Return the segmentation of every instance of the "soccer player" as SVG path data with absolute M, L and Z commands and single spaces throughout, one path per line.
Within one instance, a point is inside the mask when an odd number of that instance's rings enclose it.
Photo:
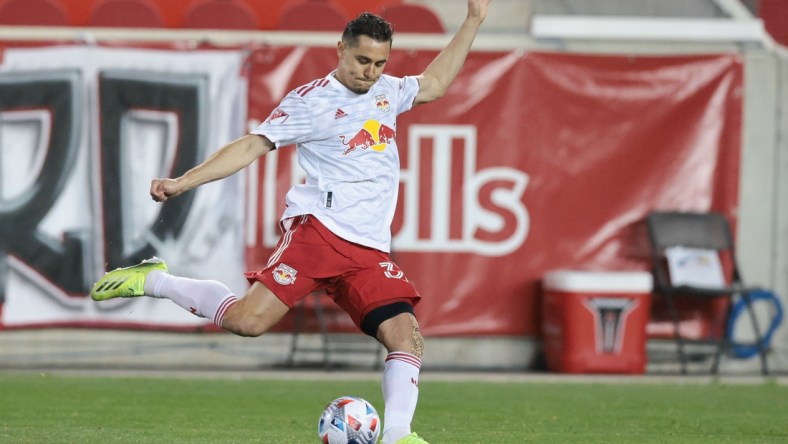
M 337 46 L 338 64 L 336 71 L 291 91 L 260 126 L 245 136 L 224 146 L 202 163 L 177 178 L 153 179 L 149 195 L 160 203 L 210 182 L 228 177 L 277 147 L 296 144 L 299 162 L 307 173 L 306 183 L 294 186 L 286 195 L 287 206 L 281 219 L 282 236 L 265 269 L 244 273 L 251 285 L 246 294 L 239 299 L 223 283 L 207 280 L 196 280 L 169 275 L 165 262 L 155 257 L 135 266 L 109 272 L 95 284 L 90 296 L 97 301 L 120 297 L 163 297 L 239 336 L 259 336 L 279 321 L 296 303 L 311 292 L 322 289 L 349 314 L 359 329 L 381 342 L 388 350 L 383 372 L 384 422 L 382 443 L 427 443 L 410 430 L 416 406 L 423 344 L 413 307 L 421 297 L 389 255 L 391 238 L 390 226 L 396 206 L 400 167 L 397 147 L 396 116 L 416 106 L 441 98 L 463 64 L 492 0 L 468 0 L 466 19 L 450 42 L 420 75 L 399 78 L 383 74 L 392 46 L 392 30 L 389 23 L 374 14 L 363 13 L 348 23 Z

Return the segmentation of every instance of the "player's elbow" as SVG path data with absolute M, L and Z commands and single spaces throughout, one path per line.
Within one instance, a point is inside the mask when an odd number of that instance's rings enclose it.
M 437 100 L 444 96 L 451 82 L 447 79 L 444 79 L 429 72 L 426 72 L 419 77 L 420 89 L 416 99 L 416 104 L 427 103 Z
M 439 99 L 444 96 L 446 92 L 446 88 L 433 88 L 435 89 L 425 90 L 419 93 L 416 98 L 415 104 L 422 104 L 431 102 Z
M 267 137 L 257 134 L 249 134 L 243 138 L 246 143 L 246 149 L 252 159 L 256 159 L 261 156 L 264 155 L 273 149 L 274 145 Z
M 441 98 L 446 94 L 448 87 L 448 85 L 443 86 L 442 84 L 441 86 L 436 88 L 432 91 L 432 96 L 431 94 L 432 101 L 437 100 Z

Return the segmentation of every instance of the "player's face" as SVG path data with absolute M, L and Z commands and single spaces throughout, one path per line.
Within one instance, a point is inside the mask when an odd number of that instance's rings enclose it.
M 356 45 L 348 45 L 341 40 L 338 44 L 337 50 L 339 61 L 336 77 L 342 84 L 352 91 L 358 94 L 364 94 L 376 83 L 382 74 L 391 49 L 391 42 L 379 42 L 367 36 L 361 35 L 358 40 Z

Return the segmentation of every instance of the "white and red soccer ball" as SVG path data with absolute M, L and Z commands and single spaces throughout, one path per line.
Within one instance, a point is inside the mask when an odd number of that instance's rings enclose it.
M 321 415 L 318 425 L 318 435 L 322 443 L 327 444 L 375 444 L 380 433 L 381 423 L 378 413 L 370 403 L 363 399 L 357 397 L 343 396 L 328 404 Z

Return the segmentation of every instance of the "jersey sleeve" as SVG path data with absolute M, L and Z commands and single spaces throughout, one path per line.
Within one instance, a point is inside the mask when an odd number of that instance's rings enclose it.
M 407 76 L 396 80 L 398 84 L 397 87 L 399 91 L 398 98 L 397 109 L 399 114 L 410 110 L 413 106 L 414 101 L 419 91 L 419 83 L 416 77 L 412 76 Z
M 308 108 L 301 97 L 290 92 L 271 113 L 265 121 L 261 123 L 258 127 L 251 131 L 252 134 L 262 135 L 269 139 L 277 148 L 310 140 L 313 133 L 313 118 Z

